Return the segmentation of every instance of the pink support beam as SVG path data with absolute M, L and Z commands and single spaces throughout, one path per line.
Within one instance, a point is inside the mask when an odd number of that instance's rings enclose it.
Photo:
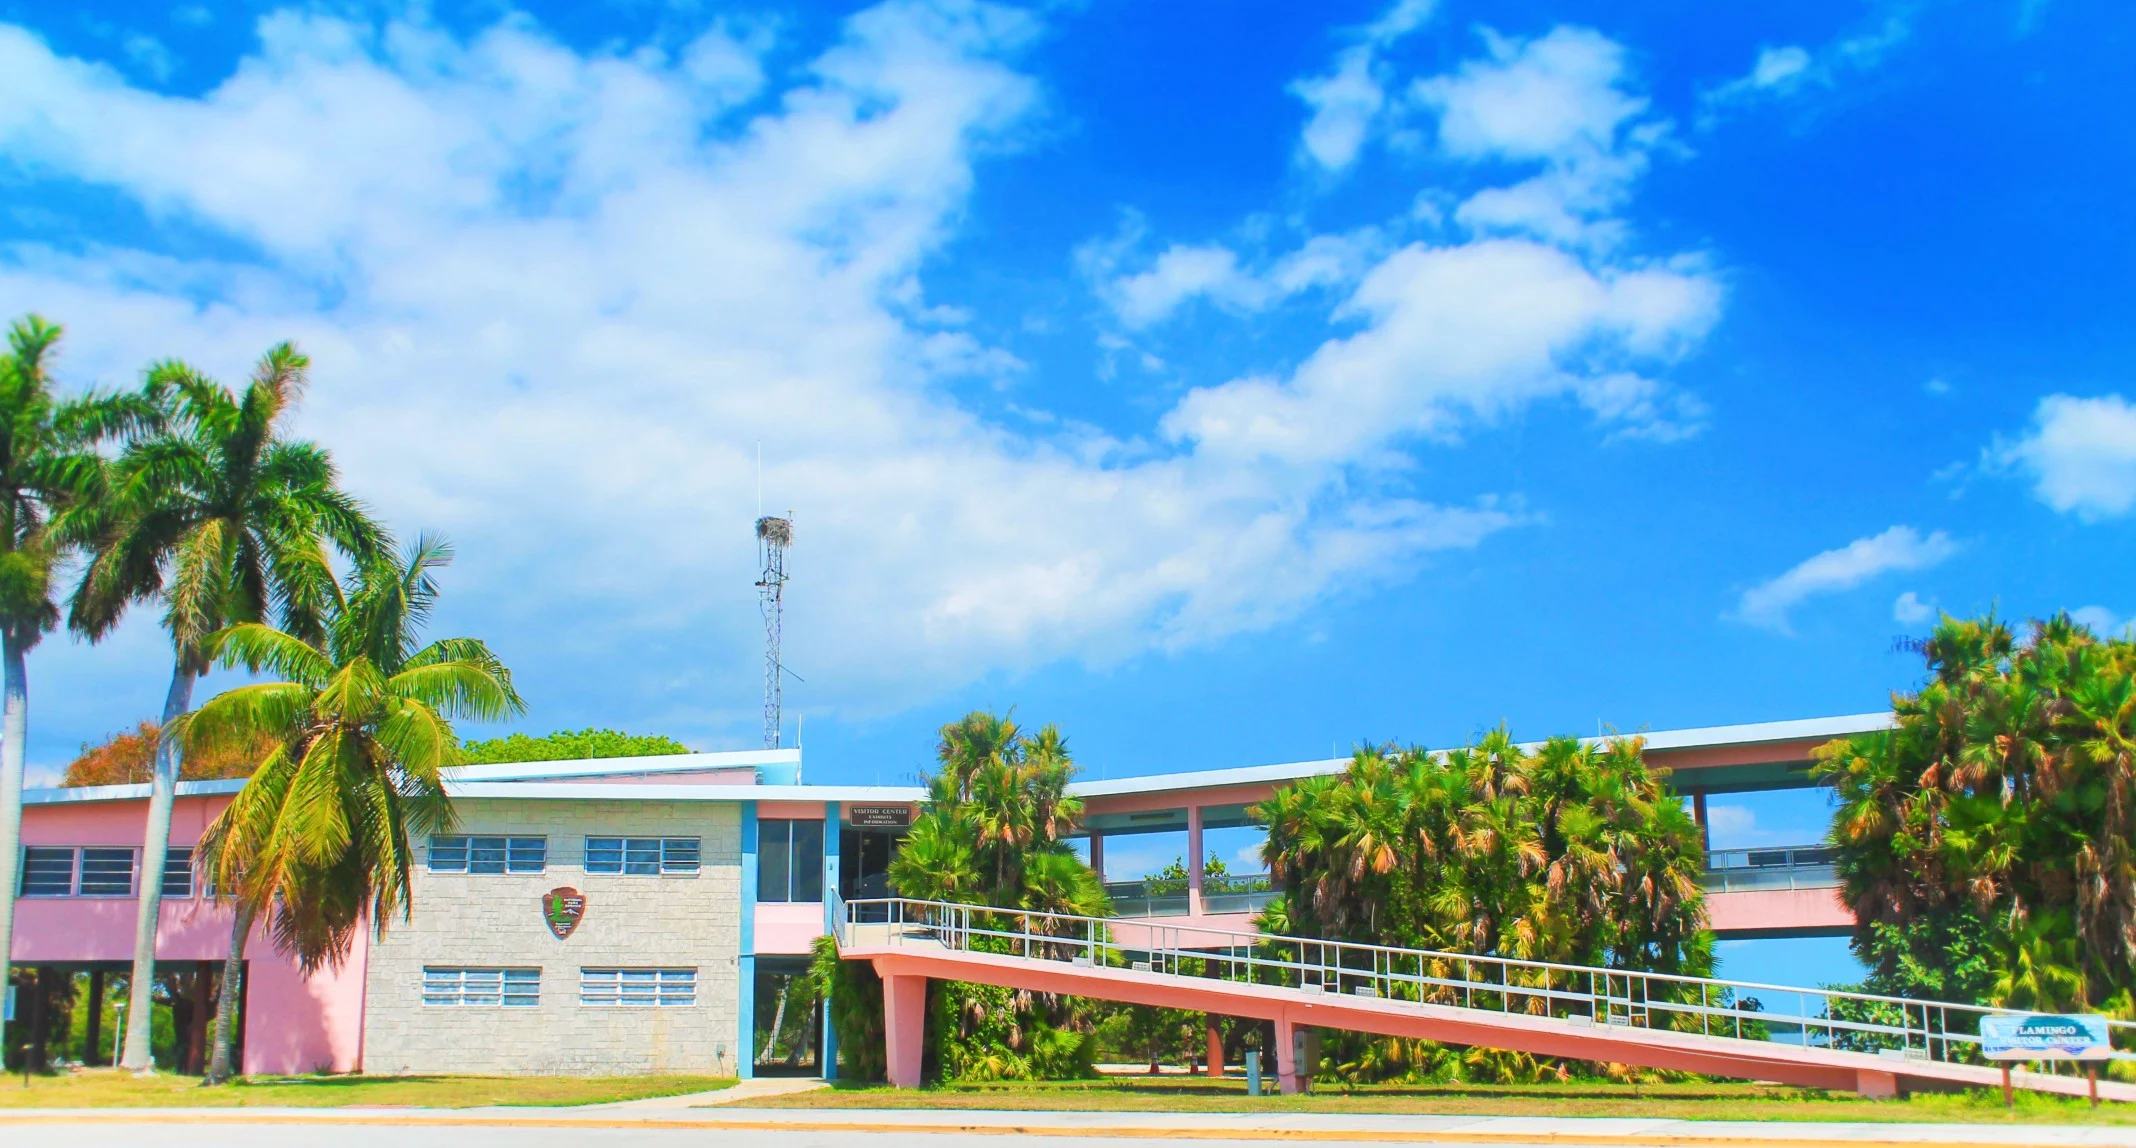
M 1294 1094 L 1304 1091 L 1304 1082 L 1297 1056 L 1296 1028 L 1287 1015 L 1279 1015 L 1274 1022 L 1275 1031 L 1276 1057 L 1279 1091 L 1283 1094 Z
M 1193 916 L 1200 916 L 1204 914 L 1203 899 L 1204 860 L 1202 806 L 1190 805 L 1188 809 L 1187 845 L 1187 861 L 1189 914 Z
M 925 1004 L 927 977 L 915 975 L 883 975 L 887 1074 L 890 1085 L 899 1088 L 916 1088 L 921 1084 L 924 1049 Z

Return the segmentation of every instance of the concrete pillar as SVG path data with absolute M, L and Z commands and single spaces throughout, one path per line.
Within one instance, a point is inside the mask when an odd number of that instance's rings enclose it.
M 1094 832 L 1088 837 L 1089 847 L 1089 863 L 1101 885 L 1104 881 L 1104 837 Z
M 916 1088 L 921 1084 L 924 1050 L 926 977 L 911 975 L 883 976 L 884 1012 L 887 1074 L 889 1082 L 895 1088 Z
M 1692 791 L 1692 812 L 1701 834 L 1702 849 L 1710 852 L 1711 847 L 1706 794 L 1703 790 Z
M 1900 1090 L 1896 1075 L 1890 1072 L 1868 1069 L 1857 1070 L 1857 1094 L 1865 1099 L 1886 1100 L 1899 1098 Z
M 1206 1013 L 1205 1026 L 1206 1060 L 1208 1075 L 1212 1078 L 1221 1078 L 1225 1072 L 1224 1053 L 1218 1015 Z
M 1187 850 L 1188 894 L 1190 915 L 1200 916 L 1204 912 L 1203 901 L 1204 857 L 1202 808 L 1198 806 L 1188 806 Z
M 1285 1017 L 1279 1017 L 1275 1022 L 1275 1047 L 1279 1091 L 1283 1094 L 1295 1094 L 1304 1091 L 1304 1082 L 1299 1063 L 1302 1051 L 1299 1038 L 1304 1034 Z
M 842 833 L 842 808 L 840 802 L 826 802 L 823 857 L 823 896 L 826 934 L 836 936 L 835 907 L 840 888 Z M 831 1001 L 827 995 L 821 1003 L 821 1020 L 822 1032 L 819 1047 L 819 1066 L 823 1080 L 837 1080 L 837 1033 L 833 1022 Z
M 89 976 L 88 1011 L 86 1015 L 84 1048 L 82 1058 L 82 1064 L 93 1066 L 101 1063 L 102 1036 L 101 1015 L 104 1006 L 105 986 L 105 973 L 100 969 L 92 970 Z

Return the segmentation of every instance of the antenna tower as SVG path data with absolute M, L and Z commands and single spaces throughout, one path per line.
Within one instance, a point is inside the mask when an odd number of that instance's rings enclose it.
M 792 518 L 768 517 L 757 518 L 755 525 L 761 568 L 760 580 L 756 584 L 760 592 L 760 606 L 766 634 L 764 715 L 765 748 L 775 749 L 780 747 L 782 723 L 782 681 L 781 636 L 783 605 L 783 588 L 786 581 L 785 555 L 792 538 Z

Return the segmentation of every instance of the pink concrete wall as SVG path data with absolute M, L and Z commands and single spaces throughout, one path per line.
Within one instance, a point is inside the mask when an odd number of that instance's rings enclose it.
M 826 803 L 821 801 L 759 801 L 758 806 L 758 818 L 763 819 L 790 820 L 826 820 Z
M 1711 927 L 1718 933 L 1785 930 L 1820 931 L 1852 930 L 1855 923 L 1852 913 L 1840 900 L 1836 888 L 1797 890 L 1763 890 L 1707 893 L 1705 899 Z
M 306 978 L 294 963 L 275 952 L 261 930 L 247 942 L 248 977 L 244 1072 L 356 1071 L 360 1066 L 360 1037 L 367 936 L 360 937 L 345 967 Z M 20 963 L 132 960 L 136 897 L 18 898 L 11 958 Z M 106 845 L 140 847 L 145 823 L 146 800 L 25 806 L 23 836 L 26 845 Z M 165 901 L 160 908 L 156 954 L 159 961 L 223 960 L 227 955 L 232 921 L 226 905 L 194 899 Z M 180 798 L 174 808 L 171 842 L 178 846 L 192 846 L 228 798 Z
M 824 934 L 824 909 L 820 902 L 773 903 L 764 901 L 755 906 L 754 944 L 757 954 L 808 954 L 814 939 Z
M 1091 797 L 1085 800 L 1086 814 L 1146 812 L 1151 811 L 1254 803 L 1267 799 L 1277 787 L 1277 783 L 1257 783 L 1187 790 Z

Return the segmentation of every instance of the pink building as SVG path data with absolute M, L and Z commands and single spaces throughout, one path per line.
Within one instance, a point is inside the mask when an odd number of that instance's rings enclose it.
M 306 977 L 260 936 L 251 942 L 241 1011 L 244 1072 L 551 1071 L 757 1071 L 760 1002 L 801 969 L 834 900 L 886 896 L 889 858 L 924 793 L 919 788 L 800 785 L 798 750 L 468 767 L 453 785 L 464 826 L 454 835 L 420 843 L 416 918 L 356 947 L 345 966 Z M 88 973 L 92 992 L 130 970 L 147 787 L 34 790 L 25 795 L 23 885 L 18 892 L 13 962 L 59 978 Z M 1346 760 L 1333 760 L 1081 782 L 1090 859 L 1103 875 L 1108 842 L 1183 831 L 1188 881 L 1180 891 L 1121 881 L 1108 886 L 1122 918 L 1243 930 L 1270 894 L 1258 874 L 1206 879 L 1204 833 L 1251 824 L 1247 809 L 1285 783 L 1342 770 Z M 1811 750 L 1832 738 L 1886 727 L 1887 714 L 1649 733 L 1648 759 L 1670 769 L 1703 823 L 1706 795 L 1806 787 Z M 1738 937 L 1838 935 L 1852 926 L 1822 848 L 1808 841 L 1796 847 L 1710 854 L 1707 899 L 1717 933 Z M 159 973 L 177 973 L 181 1056 L 205 1043 L 208 995 L 230 943 L 228 910 L 194 891 L 189 850 L 240 782 L 180 785 L 158 944 Z M 784 1042 L 783 1063 L 834 1069 L 832 1035 L 817 1017 Z M 577 897 L 585 925 L 559 933 L 544 915 L 556 894 Z M 108 1061 L 113 1033 L 91 1042 Z

